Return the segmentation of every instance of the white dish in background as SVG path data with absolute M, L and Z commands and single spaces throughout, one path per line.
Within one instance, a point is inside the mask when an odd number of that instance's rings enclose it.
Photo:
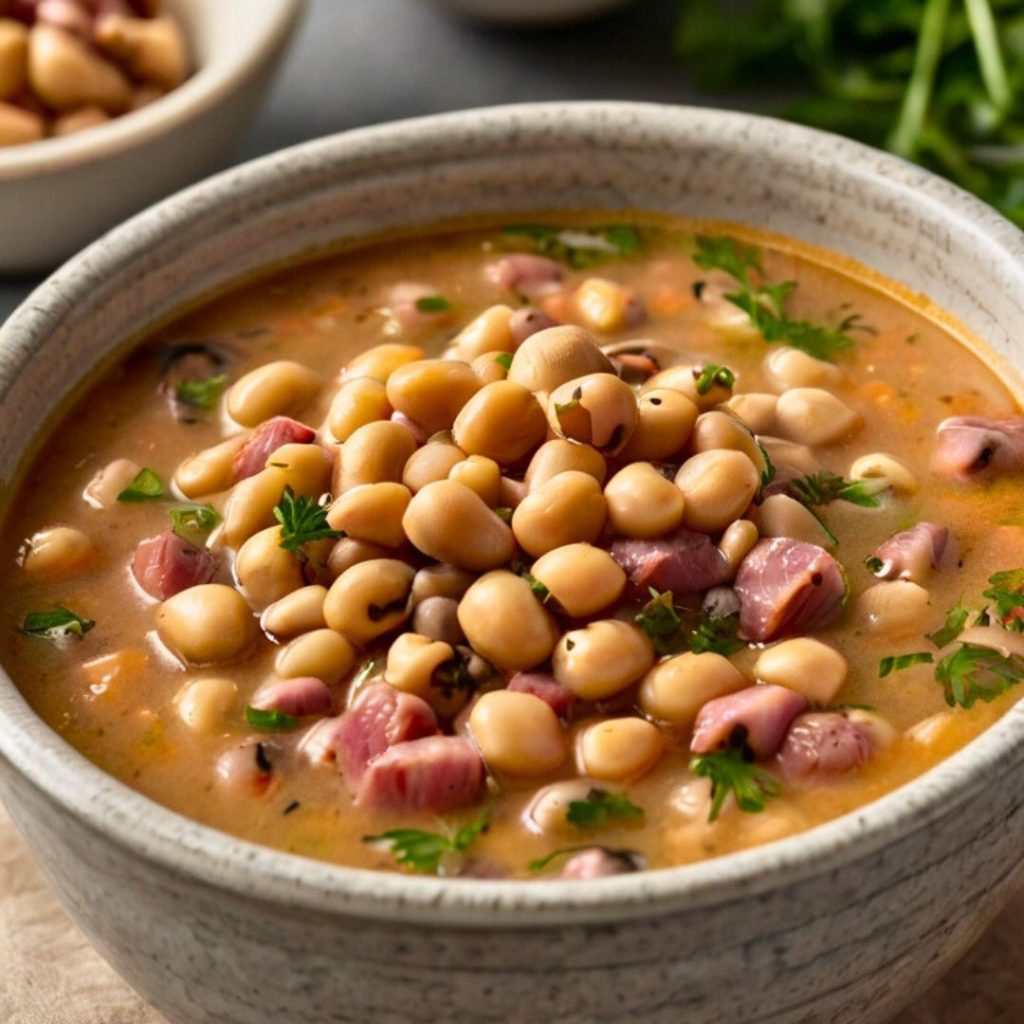
M 306 0 L 167 0 L 166 8 L 183 26 L 189 39 L 194 70 L 190 78 L 159 101 L 100 126 L 73 135 L 0 149 L 0 273 L 27 273 L 53 267 L 124 218 L 214 169 L 230 153 L 255 113 Z

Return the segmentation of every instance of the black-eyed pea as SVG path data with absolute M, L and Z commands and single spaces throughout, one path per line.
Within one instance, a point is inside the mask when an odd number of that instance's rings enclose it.
M 603 455 L 590 445 L 570 441 L 560 438 L 545 441 L 534 453 L 526 470 L 524 481 L 528 490 L 541 487 L 558 474 L 569 471 L 577 471 L 589 474 L 602 486 L 607 476 L 607 464 Z
M 575 618 L 582 618 L 596 613 L 616 602 L 623 592 L 626 581 L 625 572 L 606 551 L 585 543 L 573 543 L 556 548 L 543 555 L 532 564 L 530 571 L 532 576 L 548 590 L 551 596 L 568 615 Z
M 624 448 L 633 433 L 639 418 L 637 396 L 630 386 L 616 376 L 604 373 L 597 373 L 574 379 L 562 384 L 551 393 L 548 402 L 548 422 L 555 432 L 566 439 L 591 445 L 602 453 L 615 454 Z
M 785 687 L 803 695 L 813 704 L 831 704 L 847 679 L 849 667 L 845 657 L 833 647 L 810 637 L 799 637 L 778 643 L 763 650 L 753 665 L 753 675 L 766 683 Z
M 402 525 L 408 538 L 417 549 L 430 557 L 471 571 L 482 572 L 507 563 L 515 551 L 515 542 L 509 526 L 489 508 L 474 490 L 454 480 L 431 482 L 414 495 L 405 512 Z
M 740 451 L 723 449 L 703 452 L 693 456 L 681 466 L 675 477 L 675 483 L 684 496 L 683 524 L 689 529 L 716 534 L 742 515 L 760 487 L 760 473 L 748 457 Z
M 593 779 L 577 778 L 553 783 L 538 791 L 523 813 L 522 821 L 529 830 L 539 834 L 578 831 L 568 820 L 569 803 L 586 800 L 589 794 L 596 787 Z
M 354 565 L 341 574 L 330 587 L 324 606 L 324 614 L 329 628 L 342 634 L 357 645 L 363 646 L 402 625 L 410 615 L 409 595 L 415 572 L 408 564 L 394 559 L 374 559 Z
M 470 488 L 490 507 L 497 507 L 500 499 L 501 485 L 501 471 L 499 465 L 493 460 L 481 455 L 471 455 L 463 461 L 456 463 L 449 472 L 449 479 L 459 482 Z
M 514 312 L 508 305 L 498 304 L 486 309 L 475 318 L 453 339 L 452 344 L 456 354 L 455 358 L 471 362 L 487 352 L 512 352 L 515 347 L 509 325 Z
M 466 639 L 458 620 L 458 599 L 453 597 L 431 596 L 415 602 L 412 624 L 413 632 L 453 646 L 464 644 Z
M 700 414 L 696 421 L 691 440 L 693 450 L 698 453 L 715 450 L 731 450 L 740 451 L 748 457 L 760 474 L 766 473 L 767 465 L 764 455 L 750 430 L 745 424 L 729 413 L 717 409 Z
M 750 685 L 749 681 L 728 659 L 714 652 L 693 653 L 687 652 L 661 662 L 648 672 L 641 683 L 639 691 L 639 704 L 644 713 L 654 720 L 685 728 L 692 726 L 702 706 L 710 700 L 733 693 Z
M 782 494 L 774 494 L 765 499 L 752 513 L 752 518 L 757 526 L 760 537 L 785 537 L 810 543 L 827 548 L 835 545 L 835 538 L 829 535 L 822 523 L 806 506 L 788 495 Z
M 90 45 L 68 32 L 50 25 L 38 24 L 30 32 L 28 48 L 28 77 L 32 92 L 49 108 L 60 112 L 95 103 L 111 113 L 121 113 L 129 108 L 132 98 L 131 83 L 116 65 L 100 56 Z
M 0 102 L 0 147 L 20 145 L 41 140 L 46 136 L 46 122 L 40 115 L 10 103 Z
M 759 531 L 755 523 L 746 519 L 738 519 L 731 523 L 724 531 L 718 545 L 719 549 L 728 562 L 733 574 L 737 571 L 741 562 L 756 544 L 760 536 Z
M 335 578 L 353 566 L 373 559 L 392 558 L 395 554 L 394 549 L 378 544 L 349 537 L 338 539 L 332 546 L 326 557 L 326 564 L 329 571 Z
M 398 548 L 407 541 L 402 520 L 412 496 L 408 488 L 398 483 L 384 482 L 355 487 L 346 491 L 335 500 L 328 511 L 327 520 L 330 528 L 344 532 L 351 538 L 391 548 Z
M 636 301 L 635 294 L 626 286 L 605 278 L 593 277 L 585 280 L 576 290 L 573 300 L 578 315 L 585 328 L 604 333 L 612 333 L 632 325 Z
M 507 366 L 512 357 L 510 352 L 493 351 L 484 353 L 476 357 L 471 364 L 473 370 L 481 384 L 484 385 L 507 379 Z
M 469 730 L 491 772 L 515 778 L 533 778 L 548 775 L 560 768 L 568 756 L 568 744 L 560 722 L 549 705 L 532 694 L 499 689 L 483 695 L 474 706 L 469 717 Z
M 834 364 L 816 358 L 801 350 L 785 346 L 773 346 L 762 361 L 763 370 L 770 387 L 780 393 L 793 388 L 827 388 L 839 386 L 844 380 L 844 373 Z
M 619 619 L 607 619 L 592 622 L 581 628 L 564 634 L 555 647 L 552 659 L 555 678 L 583 700 L 602 700 L 620 693 L 641 680 L 653 665 L 655 657 L 649 636 L 635 626 Z
M 601 533 L 607 514 L 605 498 L 597 481 L 589 474 L 578 471 L 569 471 L 559 474 L 529 493 L 514 510 L 512 518 L 512 530 L 518 543 L 531 555 L 538 557 L 558 547 L 577 542 L 593 543 Z
M 401 482 L 406 463 L 417 449 L 417 444 L 411 432 L 401 424 L 390 421 L 382 421 L 367 424 L 355 430 L 342 447 L 335 464 L 333 492 L 338 495 L 353 487 L 363 484 L 386 482 Z
M 347 377 L 342 383 L 332 400 L 327 417 L 327 426 L 333 438 L 343 443 L 360 427 L 373 422 L 387 420 L 393 411 L 388 400 L 385 383 L 373 377 Z
M 412 493 L 416 493 L 428 484 L 440 480 L 448 479 L 453 468 L 467 458 L 466 453 L 455 444 L 445 440 L 433 440 L 417 449 L 406 462 L 402 476 L 402 482 Z
M 577 755 L 581 771 L 596 779 L 621 782 L 634 780 L 649 772 L 660 759 L 664 751 L 664 738 L 660 729 L 649 721 L 634 716 L 601 720 L 584 727 L 578 737 Z
M 413 582 L 411 596 L 415 605 L 431 597 L 443 597 L 459 600 L 476 580 L 476 574 L 455 566 L 441 563 L 427 566 L 417 571 Z
M 50 577 L 70 576 L 87 568 L 96 558 L 97 550 L 90 538 L 81 530 L 68 526 L 53 526 L 35 532 L 29 540 L 22 564 L 25 571 L 31 574 Z
M 208 677 L 190 681 L 179 690 L 174 699 L 174 703 L 179 716 L 191 730 L 204 735 L 211 735 L 227 732 L 237 707 L 239 692 L 236 683 L 228 678 Z
M 388 400 L 392 408 L 404 414 L 421 427 L 428 435 L 451 428 L 459 411 L 481 387 L 481 382 L 468 362 L 444 359 L 426 359 L 408 363 L 394 370 L 387 380 L 386 389 Z
M 311 401 L 323 384 L 323 378 L 316 372 L 294 361 L 288 360 L 277 360 L 258 367 L 243 376 L 227 390 L 226 405 L 229 415 L 243 426 L 254 427 L 275 416 L 293 413 Z
M 297 589 L 273 603 L 264 610 L 260 622 L 264 631 L 275 638 L 286 639 L 327 626 L 323 611 L 327 590 L 324 586 L 314 584 Z
M 166 89 L 173 89 L 184 80 L 188 72 L 188 49 L 182 30 L 175 19 L 166 16 L 141 18 L 111 12 L 96 20 L 95 40 L 100 49 L 114 57 L 137 80 L 153 82 Z
M 236 481 L 234 458 L 248 440 L 248 434 L 241 433 L 186 458 L 178 465 L 173 481 L 186 498 L 198 499 L 230 488 Z
M 257 621 L 244 597 L 232 587 L 221 584 L 202 584 L 182 591 L 161 603 L 156 616 L 157 630 L 165 645 L 184 662 L 196 665 L 225 662 L 235 659 L 249 648 L 258 633 Z
M 640 394 L 644 395 L 653 390 L 665 388 L 683 393 L 702 412 L 727 402 L 732 394 L 732 386 L 725 384 L 717 375 L 707 387 L 700 383 L 706 364 L 685 361 L 661 371 L 648 378 L 640 388 Z
M 459 603 L 458 621 L 472 648 L 498 668 L 523 670 L 535 667 L 549 657 L 558 637 L 556 626 L 527 581 L 519 576 L 505 570 L 496 570 L 483 575 L 469 587 Z
M 862 424 L 861 416 L 830 392 L 819 388 L 802 387 L 789 389 L 780 395 L 776 407 L 776 420 L 781 435 L 786 439 L 813 447 L 837 443 L 853 434 Z
M 330 628 L 321 628 L 302 634 L 291 641 L 279 651 L 275 660 L 275 672 L 283 679 L 313 677 L 328 685 L 333 685 L 341 681 L 352 669 L 356 660 L 356 651 L 352 643 L 344 636 Z
M 610 524 L 618 535 L 633 538 L 655 538 L 672 531 L 683 521 L 685 500 L 682 491 L 647 462 L 632 462 L 616 473 L 605 487 L 604 494 Z
M 23 91 L 26 84 L 27 72 L 29 31 L 22 23 L 9 18 L 1 18 L 0 23 L 0 101 L 6 100 Z
M 755 392 L 748 392 L 734 395 L 726 402 L 726 407 L 744 423 L 754 434 L 771 434 L 776 430 L 775 413 L 777 398 L 775 394 Z
M 877 583 L 863 591 L 856 602 L 857 611 L 861 624 L 868 632 L 895 638 L 924 633 L 932 614 L 929 593 L 924 587 L 907 580 L 895 580 Z
M 388 651 L 384 680 L 396 689 L 429 699 L 437 688 L 431 685 L 436 670 L 454 657 L 454 648 L 449 644 L 414 632 L 406 632 L 399 635 L 392 643 Z
M 221 541 L 229 547 L 238 548 L 250 537 L 260 530 L 275 525 L 274 510 L 280 501 L 287 483 L 284 471 L 275 467 L 269 467 L 243 480 L 233 487 L 224 508 Z
M 83 492 L 83 498 L 92 507 L 99 510 L 105 510 L 117 507 L 117 499 L 119 494 L 124 491 L 142 468 L 136 463 L 127 459 L 115 459 L 102 468 L 89 482 Z
M 483 455 L 503 465 L 516 462 L 542 441 L 547 433 L 547 423 L 543 410 L 536 397 L 523 386 L 507 379 L 486 385 L 465 404 L 454 421 L 453 434 L 456 444 L 468 454 Z
M 549 394 L 565 382 L 596 373 L 614 374 L 614 366 L 605 354 L 600 350 L 591 334 L 583 328 L 575 325 L 559 325 L 541 330 L 528 337 L 515 351 L 508 375 L 508 380 L 517 383 L 531 392 Z
M 318 444 L 289 443 L 281 446 L 268 456 L 265 468 L 279 468 L 284 476 L 286 486 L 290 487 L 296 494 L 311 497 L 319 497 L 328 489 L 332 472 L 332 460 L 329 454 Z
M 234 566 L 235 575 L 240 589 L 253 608 L 260 612 L 287 595 L 303 586 L 304 580 L 299 562 L 291 552 L 281 547 L 281 528 L 276 526 L 259 531 L 245 541 L 238 550 Z
M 391 373 L 402 365 L 424 358 L 425 353 L 419 346 L 400 343 L 388 342 L 370 348 L 353 358 L 345 367 L 343 371 L 344 380 L 356 377 L 371 377 L 386 383 Z
M 850 479 L 862 481 L 869 485 L 876 485 L 878 490 L 889 488 L 895 494 L 903 496 L 911 495 L 917 492 L 920 486 L 917 477 L 903 462 L 886 453 L 877 452 L 862 456 L 855 460 L 851 466 L 848 474 Z
M 638 420 L 633 433 L 620 454 L 621 459 L 628 462 L 643 461 L 663 461 L 679 453 L 688 443 L 698 416 L 698 409 L 692 401 L 680 392 L 665 388 L 656 388 L 643 393 L 638 399 Z

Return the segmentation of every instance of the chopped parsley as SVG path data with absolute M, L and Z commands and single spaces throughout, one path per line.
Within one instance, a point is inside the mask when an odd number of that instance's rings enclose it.
M 437 873 L 443 856 L 449 853 L 464 854 L 489 827 L 488 815 L 484 814 L 477 820 L 456 830 L 453 834 L 444 834 L 415 829 L 393 829 L 377 835 L 363 836 L 363 843 L 386 845 L 399 864 L 417 873 Z
M 416 309 L 420 312 L 425 313 L 438 313 L 447 311 L 451 309 L 451 304 L 449 300 L 442 295 L 430 295 L 418 298 L 415 302 Z
M 783 341 L 819 359 L 834 360 L 839 354 L 853 345 L 853 340 L 845 331 L 856 324 L 850 318 L 834 329 L 805 320 L 792 318 L 785 311 L 785 301 L 797 285 L 792 281 L 770 284 L 765 282 L 760 250 L 727 237 L 697 236 L 694 262 L 703 269 L 717 269 L 725 271 L 738 281 L 739 290 L 725 294 L 726 300 L 745 311 L 768 343 Z
M 23 633 L 53 641 L 59 641 L 72 637 L 80 639 L 96 625 L 95 621 L 78 615 L 65 607 L 56 604 L 52 609 L 27 613 L 20 629 Z
M 565 263 L 575 269 L 585 269 L 608 261 L 630 256 L 639 252 L 643 246 L 643 239 L 638 229 L 629 225 L 613 225 L 582 230 L 564 229 L 549 225 L 535 224 L 514 224 L 502 228 L 506 236 L 525 238 L 531 242 L 536 253 Z
M 513 353 L 503 352 L 497 355 L 494 361 L 503 368 L 506 372 L 510 370 L 513 358 Z
M 895 671 L 902 671 L 916 664 L 931 664 L 935 660 L 931 652 L 916 652 L 902 655 L 883 657 L 879 664 L 879 677 L 883 678 Z
M 739 625 L 738 613 L 716 617 L 688 614 L 680 615 L 674 604 L 674 597 L 671 591 L 658 592 L 655 588 L 648 588 L 651 598 L 634 618 L 635 623 L 649 636 L 656 652 L 661 656 L 687 650 L 697 653 L 712 652 L 727 656 L 747 645 L 738 637 Z
M 989 578 L 990 589 L 984 591 L 983 596 L 995 604 L 995 614 L 999 621 L 1005 628 L 1018 632 L 1024 632 L 1024 569 L 1016 569 L 996 573 Z
M 595 788 L 591 789 L 584 800 L 571 801 L 568 806 L 566 816 L 567 822 L 581 829 L 602 827 L 607 824 L 622 821 L 642 822 L 644 815 L 643 809 L 635 804 L 623 793 L 614 793 Z
M 927 639 L 938 648 L 942 648 L 956 639 L 964 629 L 969 615 L 969 610 L 961 600 L 955 607 L 948 612 L 943 626 L 935 632 L 926 635 Z
M 595 848 L 591 845 L 575 845 L 571 846 L 558 848 L 543 856 L 529 861 L 526 868 L 532 873 L 536 873 L 541 871 L 548 867 L 554 860 L 562 856 Z
M 117 495 L 117 501 L 128 503 L 139 503 L 161 499 L 165 492 L 164 482 L 158 474 L 151 469 L 143 467 L 130 482 L 126 488 Z
M 172 524 L 172 531 L 180 537 L 198 546 L 202 544 L 211 531 L 221 522 L 221 516 L 209 503 L 172 508 L 168 511 Z
M 248 724 L 253 728 L 259 731 L 266 732 L 284 731 L 295 727 L 298 721 L 296 717 L 277 710 L 267 709 L 259 709 L 247 704 L 245 711 L 245 717 Z
M 654 587 L 648 587 L 651 598 L 634 618 L 635 623 L 649 636 L 656 652 L 662 655 L 675 652 L 679 647 L 682 622 L 674 607 L 673 595 L 671 591 L 658 592 Z
M 178 401 L 184 404 L 203 409 L 211 409 L 217 404 L 224 390 L 227 380 L 227 374 L 221 374 L 203 379 L 188 379 L 178 382 L 175 386 L 175 396 Z
M 979 700 L 990 702 L 1024 679 L 1024 658 L 1015 655 L 1005 656 L 995 650 L 975 644 L 963 643 L 959 649 L 943 658 L 936 667 L 935 678 L 943 687 L 947 704 L 969 709 Z
M 694 653 L 712 652 L 726 657 L 746 646 L 745 642 L 738 638 L 739 624 L 739 612 L 728 615 L 701 619 L 688 641 L 690 650 Z
M 274 510 L 274 515 L 281 526 L 281 539 L 278 546 L 294 553 L 300 552 L 305 544 L 326 539 L 337 539 L 344 536 L 343 532 L 331 528 L 327 521 L 327 509 L 307 496 L 296 496 L 291 487 L 286 487 L 279 503 Z
M 708 363 L 701 370 L 696 379 L 696 390 L 699 395 L 707 395 L 715 384 L 719 385 L 724 388 L 731 389 L 735 383 L 736 377 L 735 373 L 727 366 Z
M 512 519 L 513 511 L 511 507 L 504 506 L 495 508 L 494 512 L 501 520 L 507 524 L 510 524 Z
M 707 821 L 711 823 L 716 821 L 729 794 L 734 792 L 737 805 L 741 811 L 748 813 L 763 812 L 767 799 L 778 794 L 782 789 L 772 774 L 746 758 L 742 750 L 730 749 L 724 751 L 697 755 L 690 760 L 690 771 L 699 777 L 708 777 L 712 784 L 711 794 L 712 798 Z
M 870 485 L 865 481 L 847 481 L 838 475 L 826 470 L 794 480 L 791 485 L 800 502 L 810 508 L 827 504 L 835 500 L 845 501 L 863 507 L 878 507 L 879 501 L 871 492 Z

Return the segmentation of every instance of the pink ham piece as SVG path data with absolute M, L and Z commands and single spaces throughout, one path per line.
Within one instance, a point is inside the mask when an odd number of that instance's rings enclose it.
M 516 292 L 530 299 L 537 298 L 554 291 L 560 290 L 563 277 L 562 267 L 555 261 L 541 256 L 524 253 L 515 253 L 500 258 L 485 265 L 484 272 L 488 280 L 503 290 Z
M 209 582 L 215 573 L 217 564 L 214 555 L 197 547 L 169 530 L 154 537 L 141 541 L 137 547 L 132 562 L 132 572 L 140 587 L 150 596 L 163 601 L 188 588 Z
M 872 752 L 873 744 L 867 732 L 841 714 L 832 712 L 815 712 L 801 715 L 795 719 L 778 754 L 778 764 L 782 774 L 791 779 L 801 779 L 813 776 L 836 776 L 860 767 L 867 762 Z
M 740 625 L 742 633 L 751 641 L 766 642 L 786 633 L 810 631 L 828 625 L 840 615 L 847 587 L 836 560 L 820 546 L 787 538 L 761 540 L 743 560 L 736 574 L 734 589 L 740 600 Z
M 415 330 L 435 325 L 449 315 L 449 307 L 446 302 L 436 302 L 437 308 L 432 308 L 434 304 L 430 300 L 440 300 L 444 298 L 436 287 L 420 283 L 402 282 L 393 286 L 389 294 L 388 307 L 394 320 L 405 330 Z
M 699 754 L 721 750 L 741 738 L 759 760 L 772 757 L 779 751 L 793 720 L 808 707 L 805 697 L 784 687 L 773 685 L 756 685 L 708 702 L 698 712 L 690 749 Z
M 549 705 L 559 718 L 567 721 L 576 702 L 576 696 L 570 689 L 547 673 L 537 672 L 519 672 L 512 676 L 507 687 L 509 691 L 530 693 Z
M 252 476 L 264 469 L 271 454 L 283 445 L 293 443 L 309 444 L 315 440 L 316 433 L 313 429 L 289 417 L 279 416 L 266 421 L 256 428 L 246 443 L 235 456 L 233 466 L 237 479 L 242 480 Z
M 877 548 L 872 557 L 880 561 L 883 567 L 873 574 L 882 580 L 903 579 L 921 583 L 930 571 L 939 567 L 947 547 L 949 532 L 947 528 L 928 522 L 921 522 L 906 530 L 900 531 Z
M 934 468 L 939 474 L 958 481 L 968 481 L 1004 473 L 1024 472 L 1024 415 L 1017 414 L 998 417 L 965 416 L 948 418 L 940 423 L 937 429 Z
M 587 880 L 634 872 L 639 869 L 630 854 L 623 852 L 610 851 L 602 847 L 594 847 L 576 853 L 565 862 L 560 878 L 570 880 Z
M 671 590 L 674 594 L 697 593 L 724 582 L 730 577 L 730 568 L 726 559 L 707 535 L 680 528 L 669 536 L 652 540 L 618 539 L 611 544 L 610 555 L 626 573 L 636 593 L 646 598 L 650 587 L 660 591 Z
M 426 811 L 441 813 L 472 805 L 484 797 L 486 777 L 482 758 L 472 742 L 464 738 L 447 736 L 432 736 L 393 745 L 369 764 L 358 787 L 355 801 L 357 805 L 382 810 L 411 812 Z
M 417 696 L 400 692 L 384 683 L 369 686 L 349 710 L 337 717 L 318 723 L 302 738 L 301 749 L 313 763 L 335 764 L 340 767 L 350 788 L 356 789 L 371 762 L 396 744 L 436 735 L 438 731 L 436 716 L 428 704 Z
M 318 717 L 330 714 L 333 704 L 331 691 L 323 681 L 314 677 L 298 677 L 273 681 L 261 686 L 250 702 L 252 707 L 261 710 L 276 711 L 297 718 Z

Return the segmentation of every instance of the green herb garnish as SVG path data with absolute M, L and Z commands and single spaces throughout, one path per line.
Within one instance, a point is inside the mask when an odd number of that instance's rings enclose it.
M 765 446 L 755 437 L 754 441 L 762 456 L 765 466 L 760 477 L 760 492 L 763 493 L 776 477 L 776 469 Z
M 947 704 L 969 709 L 979 700 L 990 702 L 1024 679 L 1024 658 L 1015 655 L 1005 656 L 994 650 L 978 645 L 965 643 L 956 651 L 944 657 L 936 667 L 935 678 L 943 687 Z
M 420 312 L 425 313 L 438 313 L 447 311 L 452 308 L 450 301 L 445 297 L 441 295 L 431 295 L 418 298 L 415 302 L 416 309 Z
M 1004 628 L 1018 632 L 1024 632 L 1024 569 L 1016 569 L 997 573 L 989 578 L 990 589 L 984 591 L 983 596 L 994 603 L 996 616 Z
M 791 486 L 800 502 L 809 508 L 824 505 L 836 500 L 840 500 L 864 507 L 878 507 L 879 501 L 872 493 L 866 481 L 848 481 L 828 470 L 809 475 L 792 481 Z
M 210 504 L 200 504 L 173 508 L 168 511 L 172 524 L 172 531 L 179 536 L 193 544 L 200 546 L 208 535 L 221 522 L 221 516 Z
M 681 616 L 674 603 L 672 591 L 659 592 L 653 588 L 648 588 L 651 598 L 634 618 L 635 623 L 649 636 L 656 652 L 662 656 L 688 650 L 697 653 L 713 652 L 727 656 L 747 645 L 738 638 L 739 624 L 738 613 L 715 617 L 704 616 L 686 612 Z
M 513 509 L 510 507 L 496 507 L 493 511 L 501 520 L 507 524 L 511 524 L 513 513 Z
M 584 800 L 576 800 L 569 803 L 566 815 L 567 822 L 581 828 L 598 828 L 610 823 L 624 821 L 641 822 L 644 817 L 644 810 L 635 804 L 623 793 L 615 793 L 595 788 L 591 789 Z
M 184 404 L 203 409 L 211 409 L 216 405 L 220 398 L 227 382 L 227 374 L 222 374 L 204 379 L 189 379 L 178 382 L 175 387 L 175 398 Z
M 916 652 L 902 655 L 883 657 L 879 664 L 879 677 L 883 678 L 895 671 L 901 671 L 915 664 L 931 664 L 935 660 L 930 652 Z
M 651 598 L 634 618 L 635 623 L 649 636 L 656 652 L 663 655 L 679 650 L 682 622 L 674 607 L 673 593 L 669 591 L 659 592 L 654 588 L 648 587 Z
M 521 574 L 529 585 L 531 590 L 542 603 L 547 603 L 551 597 L 549 588 L 527 571 Z
M 763 811 L 767 799 L 781 792 L 781 787 L 773 775 L 753 762 L 746 760 L 743 752 L 734 748 L 725 751 L 697 755 L 690 760 L 690 771 L 697 776 L 710 778 L 712 785 L 711 794 L 712 800 L 707 821 L 711 823 L 717 819 L 730 792 L 735 793 L 736 803 L 742 812 L 755 813 Z
M 71 637 L 80 639 L 96 625 L 95 621 L 78 615 L 65 607 L 58 605 L 48 610 L 27 613 L 20 630 L 26 634 L 54 641 L 58 641 Z
M 728 615 L 703 619 L 697 626 L 688 641 L 689 649 L 694 653 L 714 652 L 726 657 L 746 646 L 745 642 L 738 637 L 739 625 L 739 612 Z
M 506 372 L 510 370 L 513 358 L 513 353 L 503 352 L 496 356 L 494 361 L 503 368 Z
M 566 855 L 594 848 L 592 845 L 576 845 L 558 848 L 543 856 L 529 861 L 526 868 L 532 873 L 540 872 L 550 865 L 556 858 Z
M 466 852 L 489 827 L 489 817 L 485 814 L 474 822 L 459 829 L 450 835 L 415 829 L 395 829 L 376 835 L 364 836 L 362 842 L 369 844 L 386 844 L 398 863 L 416 873 L 437 873 L 443 856 L 448 853 L 462 854 Z
M 327 521 L 327 509 L 307 496 L 296 496 L 291 487 L 286 487 L 279 503 L 274 510 L 274 516 L 281 525 L 281 539 L 278 546 L 288 551 L 299 552 L 305 544 L 326 539 L 337 539 L 344 536 L 343 532 L 331 528 Z
M 927 634 L 926 638 L 938 648 L 942 648 L 957 638 L 965 627 L 969 614 L 969 610 L 961 600 L 955 607 L 948 612 L 943 626 L 934 633 Z
M 566 263 L 574 269 L 584 269 L 612 260 L 632 255 L 641 250 L 643 242 L 640 232 L 634 227 L 627 225 L 615 225 L 578 230 L 538 224 L 517 224 L 504 227 L 503 231 L 506 236 L 520 236 L 530 240 L 536 253 Z
M 245 717 L 248 724 L 254 729 L 265 732 L 285 731 L 296 726 L 298 721 L 296 717 L 277 710 L 256 708 L 248 704 L 245 709 Z
M 731 389 L 735 383 L 736 377 L 734 372 L 727 366 L 710 363 L 704 366 L 696 380 L 696 390 L 699 395 L 705 395 L 709 393 L 713 386 L 717 384 L 727 389 Z
M 165 494 L 164 484 L 160 476 L 151 469 L 144 467 L 139 471 L 126 488 L 117 495 L 117 501 L 128 503 L 139 503 L 161 499 Z

